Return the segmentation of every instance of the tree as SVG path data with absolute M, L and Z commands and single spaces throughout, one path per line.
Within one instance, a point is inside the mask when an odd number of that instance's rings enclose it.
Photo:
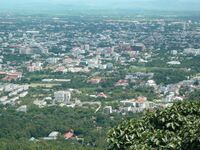
M 177 103 L 172 106 L 163 110 L 157 110 L 154 112 L 149 112 L 140 120 L 134 120 L 126 121 L 122 123 L 115 128 L 110 130 L 108 134 L 109 149 L 120 150 L 135 149 L 133 150 L 142 149 L 147 150 L 151 149 L 172 150 L 195 150 L 200 149 L 200 102 L 186 102 L 184 103 Z
M 191 101 L 198 100 L 200 99 L 200 90 L 195 90 L 189 94 L 188 99 L 189 100 Z

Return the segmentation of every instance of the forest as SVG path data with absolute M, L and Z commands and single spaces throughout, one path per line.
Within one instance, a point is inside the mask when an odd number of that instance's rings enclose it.
M 106 138 L 108 130 L 113 127 L 117 124 L 124 120 L 132 118 L 139 117 L 137 114 L 130 114 L 125 117 L 121 117 L 121 115 L 117 114 L 108 115 L 103 113 L 94 113 L 94 110 L 92 109 L 77 108 L 75 109 L 63 107 L 56 107 L 54 106 L 41 109 L 33 106 L 29 107 L 27 113 L 21 112 L 17 112 L 14 107 L 6 108 L 0 105 L 0 149 L 3 150 L 19 150 L 36 149 L 40 150 L 42 149 L 47 150 L 52 149 L 60 149 L 65 150 L 76 149 L 80 150 L 85 149 L 105 149 L 107 145 Z M 60 134 L 59 138 L 55 141 L 47 141 L 43 140 L 43 137 L 47 137 L 52 131 L 58 131 Z M 74 133 L 81 141 L 75 139 L 65 140 L 63 134 L 72 129 Z M 29 141 L 30 137 L 34 137 L 38 141 Z

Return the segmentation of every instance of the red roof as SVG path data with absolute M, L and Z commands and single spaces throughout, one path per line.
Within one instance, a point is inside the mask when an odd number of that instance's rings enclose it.
M 117 84 L 121 84 L 128 83 L 128 80 L 119 80 L 117 83 Z
M 96 96 L 100 97 L 107 98 L 107 95 L 103 93 L 100 93 Z
M 2 79 L 4 81 L 12 81 L 14 79 L 12 78 L 7 76 Z
M 70 131 L 70 132 L 65 133 L 64 136 L 65 139 L 70 139 L 74 137 L 74 133 Z
M 22 75 L 22 73 L 18 72 L 14 72 L 16 73 L 7 73 L 8 76 L 18 77 Z
M 138 97 L 136 101 L 135 102 L 139 103 L 143 103 L 147 101 L 147 98 L 145 97 Z
M 94 78 L 93 78 L 89 80 L 88 79 L 88 83 L 96 84 L 100 83 L 102 79 L 100 77 L 96 77 Z
M 128 80 L 120 80 L 114 85 L 117 86 L 127 86 L 128 84 Z
M 56 69 L 56 72 L 63 72 L 65 69 L 65 67 L 63 66 L 59 67 Z
M 1 76 L 2 75 L 6 75 L 8 73 L 0 71 Z

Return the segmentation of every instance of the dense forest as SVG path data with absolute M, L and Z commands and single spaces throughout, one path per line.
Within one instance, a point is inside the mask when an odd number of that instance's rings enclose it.
M 16 108 L 12 107 L 6 108 L 0 105 L 0 150 L 21 150 L 34 149 L 42 150 L 40 149 L 49 150 L 58 149 L 67 150 L 76 149 L 80 150 L 85 149 L 105 149 L 107 145 L 106 138 L 108 130 L 112 127 L 120 123 L 124 119 L 128 119 L 137 117 L 139 115 L 130 114 L 125 117 L 122 117 L 118 114 L 108 115 L 101 112 L 94 113 L 95 110 L 91 109 L 77 108 L 75 109 L 63 107 L 53 107 L 55 106 L 40 109 L 35 106 L 29 106 L 27 113 L 16 111 Z M 43 140 L 43 137 L 47 137 L 52 131 L 58 131 L 60 134 L 59 138 L 55 141 L 47 141 Z M 63 135 L 71 129 L 74 130 L 74 133 L 80 140 L 75 139 L 65 140 Z M 28 140 L 33 137 L 37 140 L 35 141 L 30 141 Z

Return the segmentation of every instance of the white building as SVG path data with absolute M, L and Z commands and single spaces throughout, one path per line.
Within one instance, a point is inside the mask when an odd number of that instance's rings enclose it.
M 4 97 L 0 97 L 0 103 L 2 103 L 2 104 L 6 102 L 8 100 L 8 96 L 2 96 Z
M 132 99 L 121 101 L 120 102 L 124 107 L 131 108 L 140 108 L 141 110 L 145 109 L 149 109 L 154 107 L 154 104 L 151 102 L 147 101 L 147 98 L 145 97 L 139 97 L 136 99 Z
M 43 100 L 36 100 L 32 103 L 38 106 L 40 108 L 42 108 L 46 106 L 47 104 L 47 102 Z
M 20 107 L 16 109 L 16 111 L 21 112 L 27 112 L 27 105 L 24 105 L 20 106 Z
M 53 131 L 47 136 L 49 137 L 44 137 L 43 140 L 57 140 L 58 137 L 60 133 L 57 131 Z
M 56 57 L 50 57 L 52 58 L 48 58 L 46 61 L 50 64 L 54 64 L 59 63 L 57 62 L 61 59 Z
M 71 92 L 69 91 L 58 91 L 54 93 L 54 99 L 55 97 L 54 102 L 55 103 L 69 103 L 71 99 Z
M 188 48 L 186 49 L 184 49 L 184 53 L 187 54 L 200 55 L 200 49 Z
M 166 63 L 169 65 L 180 65 L 182 63 L 178 61 L 171 61 Z
M 89 51 L 90 49 L 90 45 L 86 44 L 84 47 L 86 51 Z
M 104 107 L 103 111 L 105 112 L 103 113 L 109 114 L 113 113 L 113 111 L 112 106 L 106 106 L 107 107 Z
M 154 87 L 154 89 L 157 85 L 155 81 L 153 80 L 148 80 L 146 84 L 148 85 L 146 86 Z

